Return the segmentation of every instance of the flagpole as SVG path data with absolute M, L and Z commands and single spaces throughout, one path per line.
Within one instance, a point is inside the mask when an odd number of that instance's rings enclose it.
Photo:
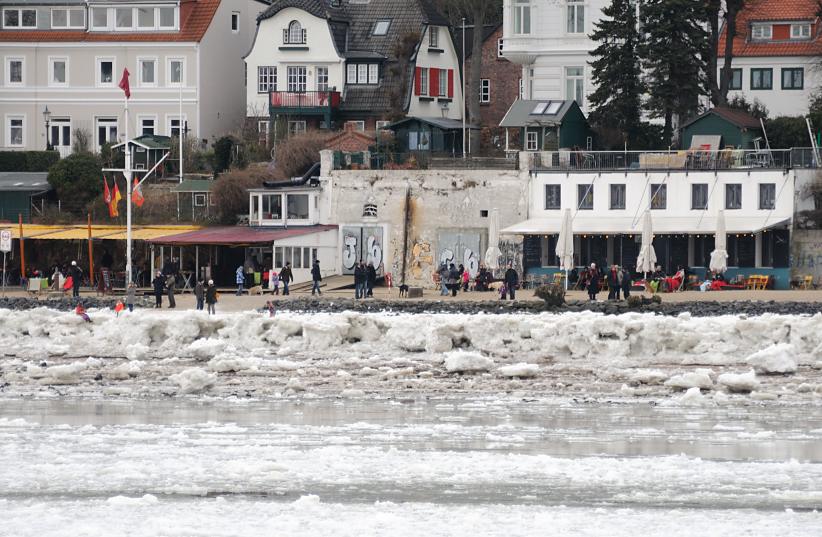
M 179 171 L 180 175 L 179 182 L 182 183 L 184 175 L 183 164 L 183 135 L 184 137 L 183 124 L 183 75 L 182 70 L 180 76 L 179 97 Z M 182 63 L 180 68 L 182 69 Z
M 88 243 L 89 267 L 89 279 L 91 287 L 94 288 L 94 276 L 93 253 L 92 235 L 91 218 L 90 213 L 87 213 L 87 221 Z
M 125 97 L 125 117 L 126 133 L 125 156 L 125 167 L 124 174 L 126 179 L 127 189 L 127 231 L 126 266 L 126 284 L 131 283 L 133 275 L 132 272 L 132 202 L 131 198 L 132 186 L 132 170 L 131 172 L 132 162 L 131 147 L 128 126 L 128 92 Z

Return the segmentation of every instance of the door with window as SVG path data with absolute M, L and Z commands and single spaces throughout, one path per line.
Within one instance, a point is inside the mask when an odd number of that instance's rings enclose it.
M 59 152 L 61 157 L 68 156 L 71 152 L 71 120 L 68 118 L 54 118 L 50 125 L 49 141 L 55 150 Z
M 306 92 L 306 84 L 307 78 L 306 73 L 307 71 L 305 66 L 292 66 L 287 68 L 287 91 L 294 93 L 302 93 Z
M 106 144 L 115 144 L 118 140 L 118 133 L 117 118 L 97 118 L 96 123 L 97 138 L 96 141 L 97 147 L 100 148 Z

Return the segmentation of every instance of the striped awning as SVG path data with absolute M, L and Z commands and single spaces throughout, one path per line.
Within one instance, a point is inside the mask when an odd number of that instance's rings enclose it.
M 49 225 L 23 224 L 23 238 L 27 240 L 88 240 L 88 227 L 84 225 Z M 132 240 L 149 240 L 199 230 L 202 226 L 180 225 L 175 226 L 169 225 L 145 226 L 132 226 Z M 126 240 L 126 227 L 117 225 L 91 225 L 91 233 L 93 240 Z M 0 224 L 0 229 L 7 229 L 11 231 L 14 239 L 20 239 L 19 226 L 15 224 Z

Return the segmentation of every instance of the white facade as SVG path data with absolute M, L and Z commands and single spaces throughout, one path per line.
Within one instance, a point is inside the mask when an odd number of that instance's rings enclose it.
M 132 39 L 133 34 L 149 31 L 138 27 L 118 28 L 115 8 L 111 7 L 106 28 L 95 27 L 91 11 L 104 8 L 80 5 L 89 26 L 76 30 L 76 39 L 48 41 L 47 32 L 38 31 L 37 41 L 20 41 L 0 38 L 0 120 L 4 121 L 0 134 L 0 150 L 43 150 L 50 143 L 64 156 L 70 153 L 76 128 L 89 135 L 91 150 L 97 150 L 104 143 L 145 134 L 176 135 L 180 129 L 182 107 L 182 125 L 187 124 L 189 135 L 207 142 L 240 126 L 244 117 L 243 94 L 243 69 L 239 59 L 249 45 L 254 18 L 264 4 L 253 0 L 221 1 L 200 41 L 152 40 Z M 129 69 L 131 93 L 127 134 L 124 112 L 124 93 L 118 86 L 124 69 Z M 180 32 L 180 10 L 176 3 L 158 2 L 156 9 L 174 9 L 174 28 L 166 29 L 167 34 Z M 39 29 L 48 30 L 50 9 L 37 7 Z M 51 113 L 48 136 L 43 113 L 46 106 Z M 12 34 L 12 30 L 4 29 L 0 36 Z M 158 10 L 155 25 L 161 20 Z
M 818 88 L 821 81 L 818 68 L 819 58 L 804 56 L 775 56 L 771 57 L 734 57 L 732 63 L 734 87 L 739 88 L 730 90 L 728 94 L 729 100 L 742 95 L 750 104 L 757 100 L 766 106 L 770 117 L 785 116 L 799 116 L 807 114 L 812 93 Z
M 437 95 L 432 94 L 430 82 L 424 95 L 415 92 L 412 96 L 408 111 L 408 116 L 462 119 L 463 102 L 462 87 L 459 65 L 461 60 L 457 57 L 457 53 L 448 28 L 437 26 L 429 26 L 424 30 L 416 58 L 416 77 L 421 69 L 427 70 L 426 79 L 430 80 L 432 70 L 438 70 L 439 91 Z M 436 33 L 435 46 L 432 46 L 431 35 L 432 31 Z
M 503 17 L 503 53 L 508 60 L 522 65 L 522 98 L 545 100 L 576 100 L 585 114 L 589 112 L 587 97 L 594 89 L 591 81 L 590 54 L 597 44 L 589 38 L 595 24 L 602 16 L 601 11 L 608 3 L 604 0 L 542 2 L 535 0 L 504 0 Z

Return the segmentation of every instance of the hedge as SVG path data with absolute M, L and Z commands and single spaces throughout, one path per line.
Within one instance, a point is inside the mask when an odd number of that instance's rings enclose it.
M 0 172 L 47 172 L 59 159 L 59 153 L 56 151 L 0 151 Z

